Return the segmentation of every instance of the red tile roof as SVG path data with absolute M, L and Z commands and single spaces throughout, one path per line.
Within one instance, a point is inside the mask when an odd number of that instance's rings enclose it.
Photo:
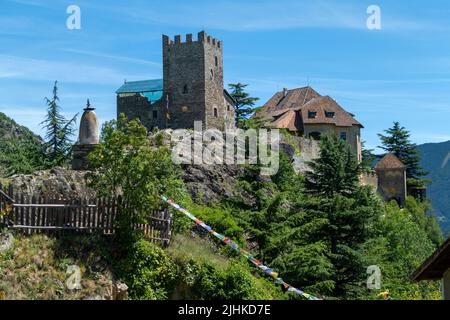
M 263 106 L 261 110 L 256 113 L 255 117 L 267 118 L 271 118 L 270 127 L 283 128 L 287 128 L 292 131 L 301 131 L 303 124 L 331 124 L 342 127 L 358 126 L 363 127 L 361 123 L 354 119 L 353 115 L 346 111 L 334 100 L 328 96 L 322 96 L 310 87 L 306 87 L 296 89 L 278 92 Z M 315 112 L 315 118 L 309 117 L 309 112 Z M 327 112 L 333 117 L 326 117 Z
M 399 168 L 400 169 L 404 169 L 406 168 L 403 162 L 397 157 L 393 154 L 389 153 L 381 159 L 378 163 L 375 168 L 376 170 L 381 169 L 395 169 Z

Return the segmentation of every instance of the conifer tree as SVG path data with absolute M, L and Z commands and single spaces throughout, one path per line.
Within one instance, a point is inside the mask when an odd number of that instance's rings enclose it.
M 55 81 L 53 89 L 53 95 L 51 99 L 45 98 L 46 103 L 48 107 L 47 111 L 47 115 L 45 119 L 41 124 L 46 131 L 45 137 L 46 139 L 46 152 L 48 161 L 50 167 L 64 164 L 70 158 L 72 142 L 71 139 L 75 131 L 74 126 L 78 114 L 73 117 L 72 119 L 68 120 L 61 114 L 61 109 L 58 103 L 59 103 L 57 81 Z
M 252 108 L 259 99 L 255 97 L 250 97 L 249 93 L 246 92 L 245 89 L 248 85 L 246 84 L 239 83 L 235 84 L 229 84 L 230 91 L 231 91 L 230 95 L 235 99 L 236 103 L 235 107 L 236 109 L 236 123 L 239 128 L 246 128 L 246 122 L 249 116 L 254 112 Z
M 381 203 L 369 187 L 359 186 L 359 166 L 355 157 L 346 143 L 334 135 L 330 136 L 326 135 L 321 140 L 319 158 L 310 163 L 311 171 L 305 174 L 306 192 L 312 196 L 303 206 L 309 217 L 315 221 L 320 221 L 324 222 L 310 237 L 316 241 L 321 240 L 326 246 L 326 255 L 333 267 L 329 280 L 334 284 L 332 294 L 338 296 L 352 296 L 361 287 L 361 283 L 364 279 L 364 266 L 362 256 L 359 251 L 359 247 L 371 236 L 373 222 L 377 220 L 381 211 Z
M 386 135 L 378 134 L 381 140 L 381 144 L 380 148 L 390 153 L 392 153 L 400 159 L 406 165 L 406 170 L 407 178 L 411 180 L 419 180 L 428 174 L 428 173 L 424 171 L 420 164 L 420 153 L 417 148 L 416 144 L 412 143 L 410 139 L 410 134 L 405 127 L 402 127 L 399 122 L 394 122 L 394 126 L 384 131 Z

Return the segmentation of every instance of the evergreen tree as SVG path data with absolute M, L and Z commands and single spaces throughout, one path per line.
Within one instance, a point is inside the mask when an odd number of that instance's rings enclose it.
M 252 97 L 244 90 L 248 85 L 246 84 L 239 83 L 235 84 L 229 84 L 230 91 L 231 91 L 230 95 L 235 99 L 236 103 L 235 107 L 236 109 L 236 123 L 239 128 L 247 128 L 246 122 L 249 116 L 253 113 L 253 109 L 252 109 L 255 104 L 255 102 L 259 100 L 259 98 Z
M 56 80 L 53 89 L 53 96 L 51 99 L 45 98 L 46 103 L 48 107 L 46 119 L 41 124 L 46 131 L 46 152 L 50 167 L 64 164 L 70 157 L 72 143 L 71 138 L 75 132 L 74 125 L 78 114 L 74 116 L 71 120 L 67 120 L 61 113 L 61 109 L 58 104 L 59 102 L 57 82 Z
M 410 141 L 410 133 L 405 128 L 401 126 L 399 122 L 394 122 L 393 127 L 385 130 L 386 135 L 379 134 L 382 145 L 379 147 L 384 150 L 395 155 L 405 164 L 406 168 L 407 178 L 413 180 L 419 180 L 428 174 L 428 173 L 424 171 L 420 164 L 420 153 L 417 149 L 417 145 Z
M 363 141 L 362 144 L 362 159 L 361 168 L 365 171 L 373 171 L 372 166 L 376 158 L 375 154 L 372 152 L 375 150 L 371 149 L 367 149 L 365 146 L 365 141 Z
M 311 170 L 306 173 L 306 185 L 308 192 L 322 196 L 331 197 L 337 194 L 347 195 L 353 192 L 358 184 L 359 180 L 358 176 L 360 168 L 355 157 L 345 141 L 341 140 L 335 135 L 324 135 L 320 144 L 320 151 L 319 158 L 309 163 Z
M 363 258 L 358 248 L 370 237 L 374 221 L 378 220 L 382 208 L 380 202 L 369 187 L 359 186 L 359 167 L 355 157 L 346 143 L 334 135 L 323 137 L 320 144 L 320 157 L 310 163 L 311 171 L 305 174 L 307 191 L 312 197 L 302 205 L 308 216 L 315 221 L 322 221 L 321 227 L 316 229 L 310 239 L 314 241 L 322 241 L 326 246 L 326 256 L 333 267 L 328 280 L 334 284 L 332 294 L 339 296 L 350 297 L 357 294 L 365 275 Z

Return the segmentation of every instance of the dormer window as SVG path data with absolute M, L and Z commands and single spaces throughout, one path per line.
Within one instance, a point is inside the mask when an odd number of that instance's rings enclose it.
M 331 112 L 325 111 L 325 114 L 326 118 L 334 118 L 335 116 L 335 112 Z
M 186 85 L 184 85 L 183 90 L 183 94 L 188 94 L 188 86 Z
M 312 111 L 308 111 L 308 118 L 311 119 L 315 119 L 317 116 L 317 112 Z

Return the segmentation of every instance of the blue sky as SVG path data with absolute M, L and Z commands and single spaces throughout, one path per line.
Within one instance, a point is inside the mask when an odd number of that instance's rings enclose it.
M 62 106 L 67 117 L 80 111 L 89 97 L 101 121 L 112 119 L 116 114 L 116 98 L 114 92 L 126 80 L 162 78 L 161 34 L 171 35 L 193 33 L 203 30 L 224 41 L 225 83 L 239 82 L 248 83 L 250 94 L 261 98 L 261 104 L 282 87 L 295 88 L 309 84 L 323 95 L 330 95 L 365 125 L 363 137 L 369 147 L 375 148 L 379 143 L 377 134 L 398 120 L 412 132 L 412 138 L 416 143 L 450 141 L 450 3 L 444 0 L 416 1 L 363 1 L 296 1 L 292 0 L 270 1 L 217 1 L 71 0 L 2 0 L 0 10 L 0 110 L 41 135 L 39 124 L 45 114 L 44 96 L 51 96 L 52 82 L 58 79 Z M 368 30 L 366 26 L 368 5 L 379 5 L 382 15 L 382 30 Z M 67 30 L 66 23 L 68 16 L 66 10 L 69 5 L 78 5 L 81 9 L 81 30 Z

